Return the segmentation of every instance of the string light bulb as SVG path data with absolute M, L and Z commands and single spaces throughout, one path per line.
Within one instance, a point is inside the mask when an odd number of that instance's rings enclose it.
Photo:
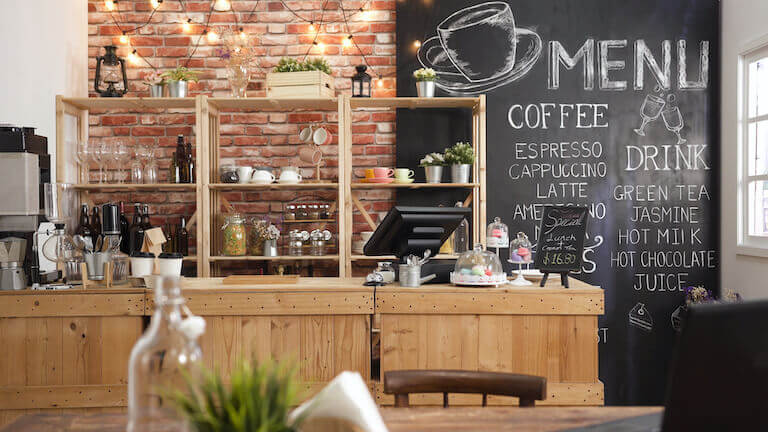
M 214 10 L 221 12 L 227 11 L 230 10 L 231 4 L 229 0 L 216 0 L 214 4 Z
M 413 42 L 413 46 L 418 49 L 419 48 L 421 47 L 421 42 L 420 40 L 416 40 Z
M 351 35 L 348 36 L 342 40 L 342 45 L 345 47 L 350 47 L 352 44 L 352 40 L 353 36 Z
M 308 28 L 309 32 L 313 32 L 313 34 L 316 30 L 316 27 L 314 23 L 314 21 L 310 21 L 309 27 Z
M 209 43 L 214 43 L 218 41 L 218 34 L 213 30 L 208 30 L 204 31 L 204 35 L 206 35 L 206 37 Z
M 192 21 L 191 18 L 187 18 L 189 19 L 184 23 L 182 25 L 182 29 L 184 33 L 189 33 L 191 30 L 191 25 Z
M 104 3 L 106 11 L 111 11 L 115 10 L 116 6 L 116 1 L 112 0 L 105 0 L 105 3 Z
M 317 41 L 312 43 L 316 46 L 321 54 L 324 53 L 325 48 L 325 44 L 321 41 Z
M 130 63 L 134 64 L 138 64 L 139 60 L 138 56 L 137 51 L 135 48 L 128 56 L 128 59 Z
M 163 0 L 150 0 L 150 4 L 153 9 L 158 9 Z
M 377 86 L 381 88 L 382 86 L 383 88 L 384 82 L 382 78 L 381 78 L 380 77 L 377 81 Z
M 123 31 L 121 36 L 119 38 L 120 43 L 123 44 L 127 44 L 129 43 L 129 39 L 125 31 Z
M 245 40 L 247 37 L 246 32 L 245 34 L 244 29 L 245 28 L 241 27 L 239 29 L 239 35 L 242 40 Z

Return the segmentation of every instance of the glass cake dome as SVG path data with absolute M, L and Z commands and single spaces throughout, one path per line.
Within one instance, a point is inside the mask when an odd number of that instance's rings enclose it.
M 483 248 L 482 244 L 478 243 L 472 249 L 461 254 L 457 259 L 454 271 L 450 275 L 451 283 L 458 285 L 483 286 L 496 286 L 507 282 L 507 277 L 503 269 L 501 262 L 496 254 Z

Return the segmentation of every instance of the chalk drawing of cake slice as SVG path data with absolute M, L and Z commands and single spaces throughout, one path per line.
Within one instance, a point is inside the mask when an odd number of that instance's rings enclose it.
M 653 320 L 648 311 L 643 303 L 638 303 L 629 311 L 629 323 L 630 325 L 641 329 L 647 332 L 651 332 L 653 328 Z

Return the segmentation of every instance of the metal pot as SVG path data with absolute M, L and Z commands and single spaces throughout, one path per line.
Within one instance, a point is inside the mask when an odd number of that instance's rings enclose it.
M 457 164 L 455 165 L 451 165 L 451 174 L 453 183 L 469 183 L 471 166 L 470 164 Z
M 270 257 L 274 257 L 278 256 L 277 245 L 277 240 L 273 239 L 266 239 L 263 244 L 263 256 Z
M 442 176 L 443 166 L 425 166 L 425 175 L 427 183 L 442 183 Z
M 160 98 L 165 96 L 165 88 L 166 88 L 165 84 L 150 84 L 149 87 L 150 97 L 156 98 Z
M 182 98 L 187 97 L 188 93 L 188 81 L 168 81 L 167 86 L 169 90 L 169 96 L 176 98 Z
M 399 282 L 401 287 L 419 287 L 423 284 L 435 278 L 437 274 L 431 274 L 421 278 L 421 270 L 422 266 L 419 264 L 410 265 L 404 264 L 399 264 Z
M 435 96 L 435 81 L 417 81 L 416 84 L 418 97 L 431 98 Z

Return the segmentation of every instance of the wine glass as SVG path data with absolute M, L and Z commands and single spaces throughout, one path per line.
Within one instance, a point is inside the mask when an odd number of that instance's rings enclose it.
M 96 164 L 99 169 L 98 176 L 98 183 L 105 183 L 104 162 L 104 156 L 106 152 L 102 143 L 91 143 L 89 151 L 91 161 Z
M 661 114 L 666 127 L 670 131 L 676 134 L 678 138 L 677 145 L 685 144 L 687 140 L 681 137 L 680 131 L 684 128 L 684 123 L 679 107 L 675 106 L 674 107 L 670 107 L 664 110 Z
M 117 164 L 117 170 L 116 174 L 118 177 L 118 182 L 123 184 L 123 175 L 122 177 L 123 168 L 130 159 L 130 153 L 124 141 L 119 141 L 114 148 L 114 152 L 113 156 L 115 161 Z
M 87 141 L 78 141 L 77 145 L 76 154 L 76 160 L 79 166 L 84 170 L 86 174 L 85 178 L 87 179 L 90 177 L 89 164 L 91 157 L 90 152 L 90 148 Z
M 641 108 L 642 123 L 640 127 L 634 130 L 634 132 L 641 136 L 645 136 L 645 132 L 644 130 L 647 124 L 658 119 L 658 118 L 667 102 L 664 99 L 658 96 L 651 94 L 647 94 Z
M 151 184 L 157 183 L 158 177 L 158 169 L 157 164 L 154 158 L 154 148 L 149 146 L 142 146 L 141 150 L 144 158 L 144 172 L 143 177 L 144 183 Z
M 144 173 L 141 161 L 142 157 L 141 146 L 134 148 L 134 156 L 135 156 L 131 165 L 131 182 L 134 184 L 140 184 L 144 182 Z
M 106 166 L 105 176 L 105 180 L 109 182 L 110 164 L 114 168 L 118 167 L 114 158 L 116 144 L 113 142 L 104 142 L 102 146 L 102 157 L 105 168 Z M 117 176 L 113 171 L 113 181 L 117 184 Z

